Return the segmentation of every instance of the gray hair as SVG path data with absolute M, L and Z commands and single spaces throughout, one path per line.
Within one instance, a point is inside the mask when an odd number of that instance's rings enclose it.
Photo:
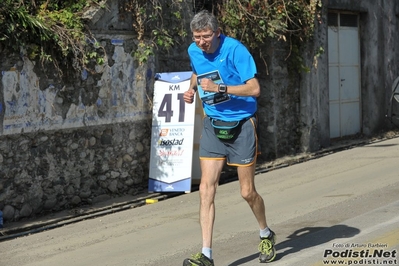
M 219 26 L 218 24 L 218 20 L 216 18 L 213 14 L 206 10 L 201 11 L 195 15 L 190 24 L 190 27 L 192 32 L 196 31 L 200 31 L 210 29 L 213 31 L 217 30 Z

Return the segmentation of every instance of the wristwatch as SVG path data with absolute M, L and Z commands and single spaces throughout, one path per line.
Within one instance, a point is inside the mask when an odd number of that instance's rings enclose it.
M 218 92 L 221 93 L 227 93 L 227 85 L 226 85 L 222 83 L 218 84 Z

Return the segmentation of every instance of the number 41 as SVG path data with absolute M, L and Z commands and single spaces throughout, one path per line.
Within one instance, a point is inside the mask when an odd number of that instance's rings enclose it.
M 158 112 L 158 117 L 165 117 L 165 122 L 167 123 L 171 122 L 171 118 L 173 117 L 172 100 L 172 94 L 165 94 L 159 109 Z M 177 95 L 177 100 L 179 100 L 179 118 L 178 122 L 184 122 L 185 112 L 185 103 L 183 97 L 184 93 L 180 93 L 178 94 Z

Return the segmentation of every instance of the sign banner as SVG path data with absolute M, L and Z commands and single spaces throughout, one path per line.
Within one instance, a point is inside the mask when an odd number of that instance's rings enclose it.
M 153 111 L 151 149 L 151 153 L 149 175 L 149 192 L 191 192 L 194 138 L 195 112 L 196 104 L 186 104 L 183 98 L 184 92 L 188 90 L 190 83 L 192 72 L 174 72 L 170 73 L 157 73 L 156 80 L 154 86 Z

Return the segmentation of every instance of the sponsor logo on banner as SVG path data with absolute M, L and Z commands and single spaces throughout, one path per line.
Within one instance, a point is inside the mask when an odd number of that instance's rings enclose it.
M 165 129 L 161 129 L 160 132 L 159 136 L 163 137 L 170 136 L 175 137 L 179 136 L 183 136 L 184 132 L 185 132 L 185 128 L 173 128 L 169 129 L 167 128 L 163 128 Z
M 172 128 L 174 129 L 169 129 L 169 136 L 177 137 L 179 136 L 183 136 L 184 132 L 185 132 L 185 128 Z
M 161 146 L 179 146 L 183 145 L 184 138 L 180 140 L 178 139 L 169 140 L 161 139 L 158 141 L 158 145 Z
M 158 155 L 162 157 L 168 157 L 183 156 L 184 150 L 172 150 L 160 149 L 162 150 L 158 150 Z
M 171 185 L 169 185 L 164 189 L 169 190 L 174 190 L 174 187 Z
M 167 129 L 161 129 L 159 136 L 167 136 L 168 135 L 168 131 L 170 130 Z

